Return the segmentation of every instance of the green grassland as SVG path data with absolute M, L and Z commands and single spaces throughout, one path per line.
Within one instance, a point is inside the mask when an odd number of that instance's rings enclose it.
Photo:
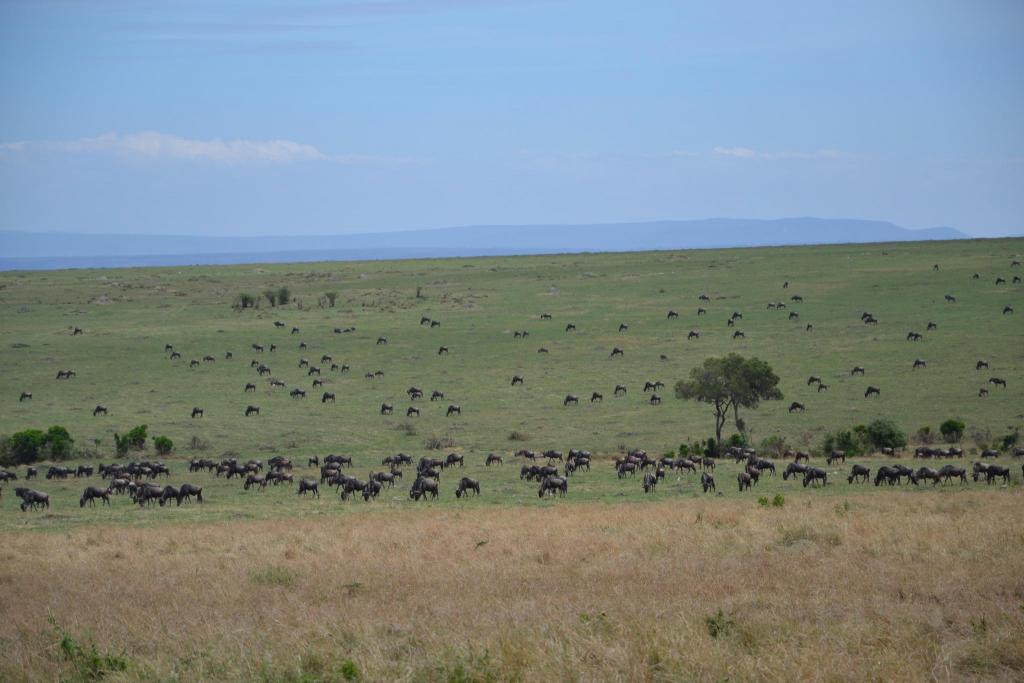
M 1011 261 L 1024 252 L 1024 239 L 526 257 L 0 273 L 0 434 L 61 424 L 98 460 L 113 460 L 113 434 L 143 423 L 176 444 L 172 483 L 185 481 L 183 461 L 190 457 L 218 458 L 229 450 L 244 458 L 283 454 L 304 468 L 308 455 L 353 454 L 361 477 L 387 454 L 438 455 L 462 452 L 486 490 L 481 504 L 537 501 L 535 486 L 520 483 L 513 449 L 586 448 L 600 458 L 636 446 L 656 455 L 714 433 L 708 407 L 674 399 L 671 386 L 705 358 L 734 351 L 768 360 L 780 378 L 785 398 L 744 414 L 755 444 L 772 435 L 784 436 L 793 448 L 816 449 L 826 432 L 889 416 L 909 433 L 955 416 L 968 423 L 968 449 L 1024 424 L 1024 308 Z M 338 507 L 328 496 L 320 504 L 296 500 L 294 489 L 248 494 L 203 474 L 188 479 L 209 482 L 211 503 L 186 515 L 318 514 Z M 639 481 L 620 483 L 605 461 L 569 484 L 573 500 L 639 500 Z M 81 483 L 48 483 L 60 522 L 132 516 L 124 499 L 112 510 L 85 517 L 76 506 Z M 290 288 L 294 302 L 282 307 L 235 310 L 236 296 L 283 286 Z M 323 404 L 299 358 L 323 367 L 324 390 L 335 392 L 337 402 Z M 693 494 L 693 476 L 664 484 L 655 497 Z M 646 379 L 666 382 L 661 406 L 649 405 L 641 387 Z M 288 387 L 275 390 L 249 366 L 256 357 Z M 445 392 L 445 401 L 407 400 L 409 386 Z M 506 455 L 501 473 L 480 465 L 488 451 Z M 734 340 L 726 319 L 736 310 L 746 339 Z M 726 466 L 719 472 L 719 488 L 732 493 L 734 471 Z M 352 368 L 344 375 L 319 362 L 323 353 Z M 758 494 L 799 490 L 799 484 L 774 482 Z M 386 505 L 411 505 L 401 490 L 384 496 Z M 427 451 L 429 438 L 450 439 L 453 446 Z M 277 352 L 253 353 L 252 343 L 277 344 Z M 335 308 L 317 302 L 329 291 L 339 292 Z M 829 391 L 806 385 L 810 374 L 821 376 Z M 462 417 L 444 417 L 449 402 L 462 405 Z M 447 474 L 442 495 L 450 505 L 454 483 Z M 562 407 L 567 392 L 580 396 L 580 406 Z M 74 368 L 77 378 L 57 381 L 56 371 Z M 863 398 L 868 384 L 882 388 L 880 398 Z M 261 407 L 260 417 L 242 416 L 248 403 Z M 1006 389 L 985 384 L 991 375 L 1006 379 Z M 168 342 L 183 356 L 172 362 L 163 348 Z M 805 403 L 805 413 L 787 413 L 790 401 Z M 864 310 L 880 320 L 876 327 L 860 322 Z M 190 369 L 189 361 L 207 355 L 217 359 Z M 420 326 L 421 315 L 441 321 L 441 327 Z M 295 386 L 308 392 L 305 401 L 288 397 Z M 394 404 L 394 416 L 378 414 L 384 401 Z M 205 408 L 204 419 L 189 419 L 192 406 Z M 6 494 L 0 504 L 10 517 L 15 506 Z M 922 342 L 905 341 L 911 329 L 925 335 Z M 627 397 L 612 396 L 618 383 L 628 385 Z M 91 416 L 97 403 L 109 408 L 108 416 Z M 850 377 L 854 364 L 866 367 L 865 377 Z M 405 417 L 409 405 L 420 407 L 422 417 Z M 604 393 L 603 403 L 588 403 L 592 391 Z M 991 370 L 975 371 L 976 360 L 987 359 Z M 514 373 L 525 377 L 524 386 L 509 386 Z M 915 358 L 927 360 L 927 369 L 911 370 Z M 788 303 L 783 311 L 765 309 L 776 300 Z M 258 384 L 256 394 L 242 392 L 247 381 Z M 33 392 L 33 401 L 18 402 L 21 391 Z M 335 335 L 333 328 L 351 326 L 355 332 Z M 512 338 L 517 329 L 531 333 L 525 340 Z M 365 373 L 383 370 L 384 375 L 370 381 Z M 151 448 L 132 457 L 155 457 Z M 617 345 L 625 357 L 608 357 Z M 509 440 L 515 430 L 526 440 Z

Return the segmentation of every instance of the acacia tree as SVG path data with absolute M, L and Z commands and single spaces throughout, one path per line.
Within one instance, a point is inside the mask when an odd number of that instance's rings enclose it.
M 722 429 L 731 412 L 738 431 L 745 432 L 745 426 L 739 415 L 739 407 L 750 409 L 756 408 L 762 400 L 780 400 L 783 396 L 778 387 L 779 378 L 767 363 L 757 358 L 746 358 L 734 353 L 722 358 L 707 358 L 702 365 L 691 370 L 689 379 L 678 381 L 675 386 L 675 394 L 677 398 L 707 403 L 712 406 L 715 417 L 716 442 L 721 443 Z

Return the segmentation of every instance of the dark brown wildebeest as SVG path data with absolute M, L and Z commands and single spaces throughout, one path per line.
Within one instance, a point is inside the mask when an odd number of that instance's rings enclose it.
M 406 417 L 411 417 L 413 416 L 420 417 L 420 411 L 417 407 L 410 406 L 407 410 Z
M 324 392 L 321 399 L 321 403 L 331 402 L 333 403 L 336 402 L 335 392 Z
M 423 393 L 421 389 L 412 386 L 407 389 L 406 393 L 412 401 L 423 397 Z
M 792 296 L 791 297 L 791 301 L 794 302 L 798 302 L 802 303 L 804 298 L 800 295 L 794 295 Z
M 432 393 L 430 400 L 433 401 L 439 400 L 443 400 L 445 397 L 445 393 L 435 390 Z
M 199 407 L 193 407 L 191 414 L 191 418 L 204 417 L 204 409 Z
M 202 359 L 203 362 L 215 362 L 215 358 L 213 356 L 209 355 L 205 355 Z
M 828 465 L 832 465 L 837 461 L 842 461 L 845 465 L 846 456 L 845 452 L 840 450 L 832 450 L 826 457 L 826 461 Z
M 254 343 L 254 344 L 250 345 L 254 352 L 260 353 L 264 352 L 264 348 L 263 345 Z
M 980 454 L 980 457 L 985 458 L 994 458 L 1000 456 L 1000 451 L 993 449 L 983 449 Z
M 19 401 L 20 402 L 22 402 L 26 400 L 31 400 L 32 398 L 32 393 L 23 391 L 20 396 Z
M 283 328 L 285 327 L 285 323 L 281 321 L 276 321 L 273 323 L 276 328 Z
M 353 467 L 353 462 L 351 456 L 330 454 L 324 458 L 324 463 L 333 463 L 339 466 L 344 466 Z M 411 462 L 411 458 L 410 460 L 407 462 Z
M 988 370 L 989 366 L 989 365 L 987 361 L 983 360 L 978 360 L 976 364 L 976 370 L 979 370 L 983 368 Z
M 939 269 L 939 263 L 938 265 L 937 263 L 933 265 L 933 269 L 934 271 L 938 271 Z
M 914 331 L 909 331 L 906 337 L 907 341 L 919 341 L 923 340 L 923 335 Z
M 829 385 L 823 383 L 819 383 L 817 388 L 817 392 L 820 393 L 821 391 L 825 391 L 829 389 Z
M 799 315 L 797 312 L 793 311 L 789 313 L 788 318 L 790 320 L 795 320 L 799 319 Z
M 657 482 L 657 477 L 655 473 L 647 472 L 644 476 L 642 487 L 645 493 L 649 493 L 654 492 Z
M 283 388 L 287 385 L 282 381 L 272 377 L 269 381 L 270 386 L 274 388 Z
M 173 345 L 169 343 L 166 343 L 165 346 L 164 351 L 166 352 L 173 351 Z
M 463 494 L 468 495 L 471 490 L 476 496 L 480 496 L 480 487 L 478 481 L 467 477 L 462 477 L 455 491 L 456 498 L 461 498 Z
M 60 370 L 57 372 L 56 379 L 69 379 L 75 377 L 76 375 L 75 371 L 68 369 L 64 370 Z
M 292 326 L 290 334 L 294 335 L 300 332 L 300 328 Z
M 790 405 L 788 410 L 790 413 L 799 412 L 804 412 L 805 408 L 804 404 L 794 401 Z
M 566 478 L 557 476 L 547 476 L 541 482 L 538 492 L 538 497 L 542 498 L 549 493 L 553 496 L 557 495 L 564 496 L 567 492 L 568 482 Z
M 650 396 L 649 403 L 652 405 L 660 405 L 662 401 L 661 397 L 657 394 L 653 394 Z
M 367 372 L 364 377 L 369 380 L 371 380 L 375 379 L 375 375 L 371 372 Z
M 956 302 L 956 298 L 952 295 L 946 294 L 944 298 L 947 303 L 952 303 Z
M 550 313 L 543 313 L 539 316 L 541 320 L 552 320 L 552 317 Z
M 749 472 L 745 471 L 738 473 L 737 482 L 739 487 L 739 491 L 749 490 L 751 487 L 753 482 L 753 478 Z
M 248 474 L 245 480 L 243 488 L 247 491 L 252 487 L 257 487 L 261 490 L 265 489 L 268 482 L 265 475 Z
M 191 359 L 189 363 L 189 367 L 191 368 L 198 367 L 200 364 L 199 360 L 195 359 Z
M 565 332 L 575 332 L 577 329 L 576 325 L 573 323 L 568 323 L 565 328 Z
M 827 485 L 827 474 L 824 470 L 817 468 L 808 468 L 804 475 L 802 483 L 804 487 L 811 485 L 816 485 L 820 482 L 821 485 Z
M 688 333 L 687 338 L 689 340 L 694 339 L 698 339 L 700 338 L 700 334 L 699 332 L 694 330 L 690 330 Z
M 1007 384 L 1005 380 L 1001 378 L 996 377 L 992 377 L 987 381 L 991 384 L 995 386 L 1000 386 L 1006 388 Z
M 102 414 L 107 415 L 108 411 L 106 407 L 102 405 L 97 405 L 92 412 L 93 416 L 98 416 L 96 415 Z
M 667 319 L 671 319 L 678 318 L 679 314 L 675 311 L 674 310 L 670 310 L 667 315 Z
M 255 392 L 256 390 L 256 385 L 253 383 L 246 383 L 244 390 L 244 392 Z
M 593 392 L 590 401 L 591 403 L 598 402 L 603 402 L 603 395 L 598 392 Z
M 878 324 L 878 320 L 872 316 L 869 316 L 863 320 L 864 324 L 869 325 L 876 325 Z
M 913 363 L 912 369 L 915 370 L 919 367 L 927 368 L 927 364 L 925 360 L 921 359 L 915 359 Z
M 978 394 L 979 397 L 987 397 L 989 393 L 987 389 L 985 388 L 980 388 Z
M 440 346 L 438 350 L 438 355 L 446 355 L 450 352 L 449 351 L 448 347 L 444 346 Z
M 1003 312 L 1002 310 L 1003 315 L 1012 314 L 1014 313 L 1014 308 L 1008 305 L 1004 307 Z
M 389 403 L 382 403 L 380 407 L 380 415 L 389 415 L 393 414 L 393 405 Z
M 321 374 L 321 368 L 317 366 L 310 366 L 307 372 L 307 376 L 315 375 L 320 376 Z
M 563 406 L 567 406 L 571 404 L 578 405 L 579 401 L 578 396 L 571 394 L 567 394 L 563 401 Z
M 519 375 L 514 375 L 511 381 L 511 386 L 522 385 L 523 383 L 523 377 Z
M 297 495 L 303 495 L 307 492 L 311 492 L 315 498 L 319 498 L 318 482 L 316 479 L 308 478 L 304 478 L 299 481 Z
M 231 360 L 233 359 L 233 355 L 231 351 L 226 351 L 225 354 L 224 359 L 227 360 Z
M 309 363 L 308 359 L 304 358 L 300 358 L 298 363 L 298 367 L 301 368 L 307 368 L 309 367 Z
M 430 328 L 436 328 L 441 326 L 441 322 L 437 320 L 432 320 L 430 323 Z
M 626 331 L 628 331 L 628 327 L 629 326 L 624 323 L 620 323 L 618 330 L 619 333 Z
M 808 331 L 812 331 L 813 329 L 813 324 L 809 323 L 806 326 L 805 330 Z
M 855 366 L 851 371 L 851 376 L 858 375 L 865 375 L 865 368 L 861 366 Z
M 817 376 L 812 375 L 808 378 L 807 382 L 807 386 L 810 386 L 811 384 L 818 383 L 820 384 L 821 380 L 821 378 Z
M 257 371 L 260 376 L 271 375 L 271 369 L 264 364 L 258 364 Z
M 791 476 L 795 478 L 798 475 L 802 476 L 806 473 L 808 466 L 794 462 L 788 464 L 782 475 L 784 480 L 788 480 Z
M 31 466 L 27 468 L 26 473 L 25 480 L 37 478 L 38 474 L 38 471 L 36 467 Z
M 939 476 L 943 477 L 943 483 L 948 483 L 954 478 L 959 478 L 962 483 L 967 484 L 967 478 L 965 468 L 958 467 L 951 465 L 944 465 L 938 472 Z
M 312 388 L 318 388 L 323 386 L 324 382 L 322 379 L 314 379 L 312 383 Z
M 872 385 L 867 387 L 864 395 L 866 399 L 872 395 L 880 396 L 880 389 L 876 386 Z
M 503 465 L 503 460 L 501 456 L 493 453 L 489 453 L 485 461 L 485 466 L 498 465 Z
M 737 330 L 733 333 L 732 338 L 734 339 L 741 338 L 745 338 L 745 334 L 742 330 Z
M 928 331 L 937 329 L 937 323 L 933 322 L 934 321 L 929 321 L 927 324 L 926 330 Z
M 387 337 L 381 336 L 377 338 L 376 343 L 378 345 L 385 345 L 389 342 L 388 341 Z
M 193 496 L 194 496 L 199 504 L 203 503 L 202 491 L 202 487 L 198 487 L 187 483 L 181 486 L 178 491 L 177 504 L 179 506 L 183 503 L 190 503 Z
M 620 384 L 616 384 L 614 391 L 614 396 L 621 396 L 627 394 L 627 386 Z
M 716 490 L 715 482 L 713 476 L 705 472 L 701 474 L 701 485 L 704 493 L 705 492 Z
M 248 405 L 245 410 L 245 416 L 248 417 L 252 415 L 260 415 L 260 409 L 258 406 Z
M 111 491 L 108 489 L 102 489 L 90 486 L 86 487 L 80 499 L 80 507 L 84 507 L 87 503 L 91 506 L 95 506 L 95 499 L 101 499 L 105 505 L 110 505 L 110 498 Z
M 289 394 L 291 398 L 296 399 L 306 399 L 306 391 L 296 388 L 294 388 Z
M 320 467 L 320 460 L 319 456 L 312 456 L 308 458 L 307 465 L 311 467 Z
M 997 478 L 1002 478 L 1005 484 L 1010 484 L 1010 471 L 1008 467 L 997 465 L 990 465 L 987 470 L 986 475 L 986 484 L 993 484 Z
M 544 347 L 540 347 L 539 349 L 538 347 L 537 353 L 541 353 L 545 354 L 549 353 L 548 349 Z
M 18 478 L 16 472 L 9 471 L 5 470 L 0 470 L 0 482 L 5 482 L 15 480 Z
M 614 347 L 611 352 L 610 357 L 615 358 L 613 357 L 620 356 L 624 356 L 624 352 L 621 348 L 617 347 Z
M 424 325 L 429 325 L 429 324 L 431 320 L 430 318 L 425 316 L 421 316 L 421 319 L 419 323 L 421 326 Z
M 437 480 L 428 477 L 418 476 L 412 485 L 409 494 L 411 499 L 419 501 L 422 497 L 425 501 L 428 496 L 433 499 L 437 498 L 439 491 L 439 486 Z
M 20 508 L 23 512 L 31 509 L 46 508 L 50 508 L 49 495 L 39 491 L 19 487 L 15 489 L 16 494 L 22 501 Z
M 269 351 L 272 353 L 276 352 L 277 348 L 276 344 L 274 344 L 272 343 L 269 348 Z
M 1005 284 L 1006 280 L 1002 277 L 1001 276 L 997 276 L 995 283 L 996 285 Z
M 699 301 L 710 301 L 710 297 L 704 293 L 703 293 L 698 296 Z
M 701 307 L 698 307 L 697 312 L 697 316 L 705 315 L 707 314 L 707 310 Z
M 175 351 L 170 354 L 169 359 L 172 360 L 180 359 L 181 358 L 181 354 L 179 352 Z
M 461 416 L 461 406 L 457 404 L 450 404 L 447 409 L 446 413 L 446 417 L 449 417 L 454 414 L 457 414 Z

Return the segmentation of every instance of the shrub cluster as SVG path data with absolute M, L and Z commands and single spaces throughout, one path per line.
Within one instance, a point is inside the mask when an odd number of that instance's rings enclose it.
M 37 429 L 27 429 L 0 440 L 0 466 L 9 466 L 24 465 L 48 459 L 57 460 L 65 460 L 72 457 L 74 441 L 65 427 L 55 425 L 44 431 Z

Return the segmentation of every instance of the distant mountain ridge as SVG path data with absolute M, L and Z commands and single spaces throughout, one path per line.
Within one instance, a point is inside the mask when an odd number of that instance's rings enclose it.
M 233 263 L 265 260 L 268 254 L 279 260 L 334 260 L 576 252 L 598 252 L 903 241 L 964 239 L 969 236 L 948 226 L 914 231 L 888 222 L 847 219 L 805 218 L 769 220 L 720 218 L 700 220 L 574 225 L 508 225 L 470 226 L 378 233 L 249 237 L 6 232 L 0 232 L 0 268 L 101 267 L 111 265 L 177 265 L 189 263 Z

